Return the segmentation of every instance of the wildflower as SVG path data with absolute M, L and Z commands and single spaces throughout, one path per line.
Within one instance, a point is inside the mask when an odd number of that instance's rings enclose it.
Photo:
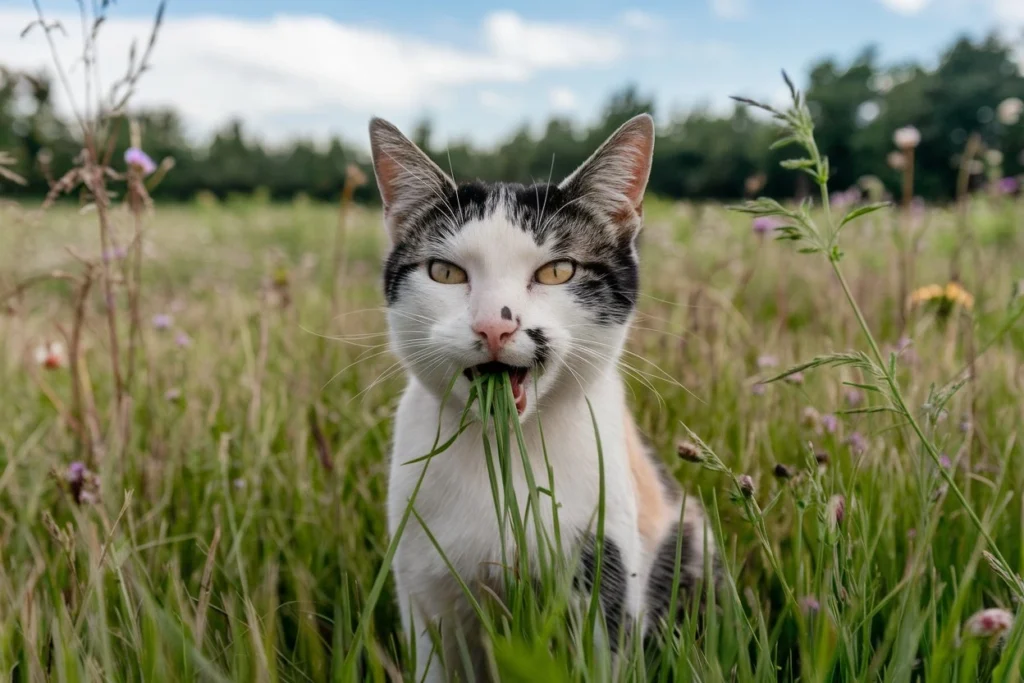
M 958 427 L 961 433 L 969 433 L 972 427 L 972 422 L 969 416 L 965 415 L 961 419 L 958 425 Z
M 831 497 L 828 504 L 827 510 L 829 525 L 833 530 L 841 526 L 845 516 L 846 501 L 844 496 L 840 494 L 836 494 Z
M 183 332 L 179 332 L 175 338 L 175 344 L 182 348 L 186 348 L 192 344 L 191 339 L 187 333 Z
M 763 235 L 776 229 L 782 226 L 783 222 L 778 218 L 771 216 L 759 216 L 754 219 L 752 225 L 753 231 L 759 235 Z
M 821 417 L 820 425 L 828 433 L 835 433 L 838 428 L 838 420 L 834 414 L 826 414 Z
M 916 539 L 917 534 L 917 530 L 914 528 L 910 528 L 907 532 L 907 536 L 908 540 L 912 540 Z
M 887 164 L 894 170 L 901 171 L 905 169 L 907 162 L 906 156 L 902 153 L 897 151 L 892 151 L 886 156 Z
M 859 454 L 865 452 L 867 449 L 868 443 L 864 436 L 857 432 L 853 432 L 846 440 L 847 444 L 853 452 Z
M 940 467 L 945 469 L 949 469 L 952 467 L 952 463 L 949 457 L 945 454 L 941 454 L 938 459 Z
M 861 190 L 856 185 L 842 192 L 833 193 L 830 197 L 830 204 L 835 208 L 845 208 L 853 205 L 859 202 L 862 196 Z
M 787 480 L 792 479 L 795 474 L 793 468 L 781 463 L 777 463 L 774 468 L 773 473 L 776 478 Z
M 157 168 L 156 164 L 147 154 L 137 147 L 129 147 L 126 151 L 124 157 L 126 163 L 130 167 L 139 171 L 145 176 L 152 174 Z
M 68 361 L 64 346 L 60 341 L 48 341 L 36 347 L 34 351 L 34 357 L 36 364 L 48 370 L 53 370 L 60 369 L 66 366 Z
M 767 354 L 757 357 L 757 365 L 759 369 L 765 369 L 774 367 L 778 365 L 778 360 L 776 356 Z
M 864 396 L 860 390 L 853 388 L 848 388 L 844 390 L 843 395 L 844 400 L 849 407 L 856 407 L 862 403 Z
M 1020 99 L 1016 97 L 1010 97 L 1002 101 L 997 107 L 997 118 L 1002 125 L 1010 126 L 1016 124 L 1019 120 L 1021 115 L 1024 110 L 1024 102 Z
M 743 474 L 738 477 L 737 481 L 740 491 L 745 498 L 750 498 L 754 495 L 755 489 L 755 485 L 753 479 L 748 474 Z
M 164 395 L 165 400 L 171 402 L 175 402 L 179 401 L 182 397 L 182 393 L 180 388 L 175 387 L 167 390 Z
M 990 149 L 985 152 L 984 158 L 986 163 L 990 166 L 997 167 L 1002 165 L 1003 161 L 1003 153 L 997 149 Z
M 90 504 L 98 501 L 100 482 L 98 476 L 89 470 L 85 463 L 77 460 L 68 465 L 63 477 L 71 495 L 76 504 Z
M 796 372 L 787 376 L 784 380 L 792 384 L 799 385 L 803 384 L 804 380 L 804 376 L 802 372 Z
M 243 478 L 236 478 L 233 482 L 234 487 L 239 490 L 245 488 L 246 483 Z
M 1019 188 L 1019 182 L 1016 177 L 1009 176 L 1003 178 L 999 181 L 998 188 L 999 193 L 1005 195 L 1011 195 L 1016 194 Z
M 755 383 L 751 389 L 751 393 L 756 396 L 763 396 L 766 392 L 766 386 L 762 383 Z
M 910 126 L 905 126 L 896 130 L 893 136 L 895 146 L 901 150 L 905 151 L 914 149 L 921 143 L 921 135 L 917 128 Z
M 805 596 L 799 600 L 801 609 L 804 613 L 810 615 L 816 613 L 820 610 L 820 603 L 814 596 Z
M 677 446 L 677 454 L 682 460 L 693 463 L 703 463 L 704 457 L 700 450 L 696 445 L 689 441 L 681 441 Z
M 158 330 L 167 330 L 173 323 L 173 317 L 168 314 L 158 314 L 153 316 L 152 321 L 153 327 Z
M 814 429 L 818 429 L 820 422 L 820 416 L 817 410 L 810 406 L 808 406 L 803 409 L 801 422 L 806 427 Z
M 940 306 L 940 311 L 958 305 L 967 310 L 972 310 L 974 303 L 974 297 L 957 282 L 949 282 L 945 286 L 934 284 L 921 287 L 913 291 L 909 297 L 909 304 L 914 306 L 936 301 Z
M 1007 610 L 999 608 L 988 608 L 980 611 L 971 616 L 964 625 L 963 631 L 965 636 L 973 638 L 995 638 L 1003 635 L 1013 627 L 1014 615 Z

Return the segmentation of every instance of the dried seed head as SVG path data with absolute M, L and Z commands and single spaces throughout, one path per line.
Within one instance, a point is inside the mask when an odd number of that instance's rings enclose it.
M 680 441 L 677 446 L 677 454 L 682 460 L 693 463 L 701 463 L 705 460 L 703 454 L 697 445 L 689 441 Z
M 845 498 L 842 494 L 832 495 L 829 501 L 828 508 L 828 518 L 830 526 L 834 529 L 842 525 L 845 515 L 845 511 L 846 503 Z
M 745 497 L 749 498 L 753 496 L 755 491 L 755 487 L 754 480 L 748 474 L 743 474 L 738 477 L 738 484 L 741 492 Z
M 776 478 L 787 480 L 792 479 L 795 474 L 793 468 L 781 463 L 775 465 L 773 472 Z

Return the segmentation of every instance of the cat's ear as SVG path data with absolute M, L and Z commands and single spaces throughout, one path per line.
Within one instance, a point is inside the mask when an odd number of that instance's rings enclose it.
M 417 213 L 439 198 L 444 198 L 450 190 L 456 187 L 454 182 L 421 150 L 392 124 L 380 118 L 372 118 L 369 128 L 373 165 L 377 183 L 383 201 L 385 225 L 393 243 L 397 243 Z
M 649 114 L 640 114 L 626 122 L 607 139 L 590 158 L 560 184 L 560 188 L 584 202 L 601 210 L 618 226 L 633 231 L 639 230 L 642 213 L 642 202 L 651 169 L 655 135 L 653 119 Z

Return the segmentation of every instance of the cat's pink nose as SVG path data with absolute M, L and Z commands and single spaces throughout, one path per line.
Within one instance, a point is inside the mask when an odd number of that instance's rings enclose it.
M 485 321 L 475 323 L 471 329 L 485 342 L 492 358 L 496 359 L 499 352 L 506 344 L 517 330 L 519 326 L 516 321 L 502 318 L 485 319 Z

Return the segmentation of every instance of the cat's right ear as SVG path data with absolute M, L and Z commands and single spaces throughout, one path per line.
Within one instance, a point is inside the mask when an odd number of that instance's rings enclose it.
M 384 220 L 392 243 L 398 243 L 418 213 L 438 199 L 446 197 L 448 192 L 456 187 L 455 183 L 421 150 L 392 124 L 380 118 L 372 118 L 369 129 L 374 171 L 384 207 Z

